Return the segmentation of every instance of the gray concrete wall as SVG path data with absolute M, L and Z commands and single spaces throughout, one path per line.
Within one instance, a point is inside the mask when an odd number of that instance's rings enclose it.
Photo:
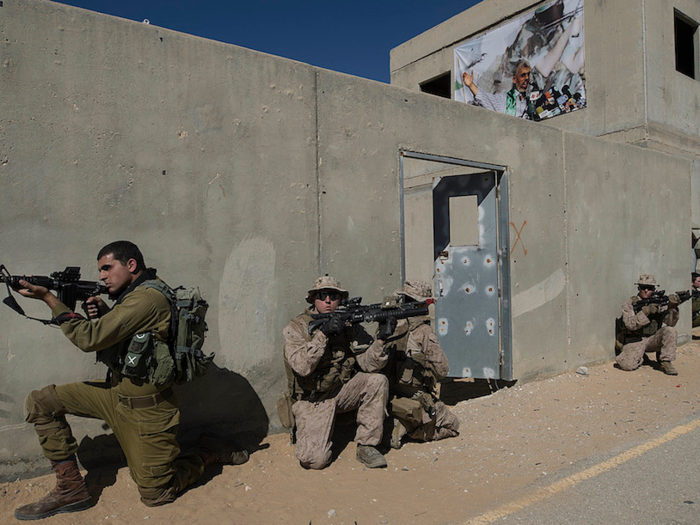
M 541 125 L 602 137 L 613 141 L 648 147 L 693 160 L 693 181 L 698 179 L 700 156 L 700 119 L 697 114 L 700 103 L 700 82 L 677 72 L 675 68 L 674 8 L 700 23 L 700 4 L 693 0 L 615 0 L 584 3 L 586 61 L 585 71 L 588 106 L 585 110 L 543 121 Z M 391 51 L 391 83 L 420 92 L 420 83 L 452 69 L 454 48 L 479 35 L 542 3 L 529 0 L 484 0 L 473 7 L 399 46 Z M 692 228 L 700 228 L 700 192 L 691 191 Z
M 568 245 L 570 336 L 569 360 L 574 363 L 582 358 L 604 361 L 609 357 L 614 328 L 610 320 L 620 314 L 620 302 L 636 294 L 634 283 L 640 273 L 654 273 L 659 283 L 668 293 L 688 289 L 690 278 L 688 240 L 690 228 L 690 161 L 640 148 L 619 150 L 616 144 L 576 134 L 567 134 L 564 143 L 567 210 L 566 223 Z M 681 319 L 677 326 L 681 342 L 687 341 L 690 330 L 690 310 L 687 304 L 681 307 Z
M 672 0 L 655 1 L 647 0 L 643 2 L 646 11 L 647 43 L 646 47 L 647 59 L 649 137 L 653 147 L 683 154 L 690 154 L 700 158 L 700 119 L 698 115 L 700 104 L 700 77 L 697 38 L 695 51 L 696 75 L 695 80 L 675 70 L 674 22 L 674 8 L 698 23 L 700 22 L 700 3 L 692 0 Z
M 1 59 L 0 80 L 0 222 L 0 260 L 14 273 L 46 274 L 69 265 L 81 265 L 85 279 L 96 279 L 95 256 L 101 245 L 123 237 L 135 241 L 169 284 L 199 284 L 210 304 L 208 350 L 217 353 L 215 370 L 205 380 L 180 388 L 185 442 L 206 426 L 256 439 L 279 428 L 273 404 L 286 385 L 281 358 L 283 326 L 304 307 L 305 292 L 319 273 L 333 273 L 354 294 L 374 303 L 401 284 L 399 150 L 404 149 L 509 167 L 510 222 L 522 232 L 522 243 L 511 254 L 514 373 L 521 380 L 557 373 L 612 356 L 612 320 L 635 275 L 652 268 L 674 289 L 687 279 L 676 248 L 687 241 L 688 207 L 681 201 L 690 186 L 690 164 L 659 153 L 584 137 L 453 102 L 247 50 L 41 0 L 5 0 L 0 10 Z M 31 427 L 23 423 L 22 405 L 25 393 L 48 384 L 101 377 L 105 370 L 70 345 L 59 331 L 37 325 L 2 307 L 3 358 L 0 362 L 0 479 L 45 466 Z M 97 423 L 72 418 L 76 435 L 83 445 L 106 431 Z M 636 242 L 621 245 L 606 215 L 613 208 L 622 231 L 636 235 Z M 644 209 L 653 209 L 665 223 L 662 230 L 655 221 L 624 222 L 646 217 Z M 600 270 L 600 259 L 626 263 L 608 274 Z M 29 314 L 46 315 L 42 305 L 23 300 Z M 657 186 L 658 171 L 676 173 Z M 687 334 L 689 319 L 679 326 Z

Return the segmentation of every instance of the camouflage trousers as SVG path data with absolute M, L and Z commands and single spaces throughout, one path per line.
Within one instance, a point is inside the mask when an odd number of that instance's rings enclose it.
M 131 476 L 138 486 L 142 502 L 148 506 L 155 506 L 172 502 L 176 496 L 200 477 L 204 469 L 203 460 L 196 454 L 181 455 L 176 438 L 180 415 L 174 393 L 150 407 L 138 408 L 130 406 L 119 399 L 116 388 L 103 381 L 88 381 L 57 386 L 51 385 L 29 394 L 25 403 L 26 421 L 33 423 L 45 456 L 51 460 L 60 461 L 77 454 L 78 444 L 65 417 L 66 414 L 104 420 L 114 433 L 125 455 Z
M 435 402 L 435 418 L 430 418 L 430 415 L 424 413 L 423 422 L 416 427 L 409 430 L 406 434 L 413 439 L 420 441 L 435 441 L 459 435 L 459 419 L 447 407 L 442 401 Z
M 675 328 L 667 326 L 663 326 L 653 336 L 643 338 L 641 341 L 625 344 L 622 349 L 621 353 L 617 356 L 616 361 L 621 369 L 630 371 L 638 368 L 642 363 L 646 352 L 657 352 L 657 359 L 659 362 L 675 360 L 676 355 L 677 335 Z
M 385 375 L 360 372 L 345 383 L 336 396 L 317 402 L 303 400 L 295 402 L 292 408 L 296 424 L 296 440 L 295 453 L 302 466 L 309 469 L 322 469 L 331 462 L 332 437 L 336 414 L 351 411 L 357 409 L 357 428 L 355 436 L 355 442 L 362 445 L 378 445 L 382 439 L 388 392 L 388 381 Z

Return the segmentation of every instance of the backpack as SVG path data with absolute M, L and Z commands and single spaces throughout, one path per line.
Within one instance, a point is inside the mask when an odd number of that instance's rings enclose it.
M 163 293 L 170 302 L 171 310 L 170 336 L 168 341 L 169 355 L 156 353 L 155 358 L 157 362 L 156 373 L 159 377 L 153 378 L 155 384 L 161 384 L 171 381 L 177 384 L 187 383 L 205 374 L 209 365 L 213 361 L 215 354 L 205 355 L 202 350 L 207 328 L 205 318 L 209 305 L 202 297 L 198 287 L 183 287 L 171 288 L 161 280 L 149 280 L 144 282 L 142 286 L 153 288 Z M 157 369 L 161 369 L 161 374 L 157 373 Z

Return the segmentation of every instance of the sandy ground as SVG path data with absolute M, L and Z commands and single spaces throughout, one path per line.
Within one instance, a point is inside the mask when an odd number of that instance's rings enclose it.
M 462 422 L 461 436 L 435 443 L 407 443 L 402 449 L 388 452 L 388 469 L 368 470 L 355 460 L 355 443 L 339 442 L 339 457 L 324 471 L 307 471 L 299 467 L 287 435 L 270 435 L 263 443 L 270 446 L 254 453 L 246 465 L 209 468 L 202 481 L 170 505 L 150 510 L 139 503 L 137 491 L 125 468 L 90 471 L 90 489 L 97 502 L 93 508 L 76 514 L 60 514 L 42 522 L 60 524 L 115 523 L 212 524 L 216 523 L 325 525 L 408 524 L 461 523 L 527 493 L 529 486 L 547 483 L 585 458 L 609 455 L 657 437 L 700 410 L 700 345 L 694 341 L 680 348 L 676 363 L 680 376 L 667 376 L 648 364 L 633 372 L 623 372 L 609 363 L 589 368 L 589 375 L 571 373 L 521 385 L 493 385 L 458 382 L 444 386 L 443 395 Z M 54 486 L 53 475 L 0 484 L 0 524 L 17 523 L 12 514 L 15 507 L 42 497 Z

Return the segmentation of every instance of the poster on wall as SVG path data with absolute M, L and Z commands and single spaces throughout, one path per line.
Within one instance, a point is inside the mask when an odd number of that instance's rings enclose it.
M 500 112 L 539 121 L 586 107 L 584 56 L 583 0 L 554 0 L 545 4 L 455 48 L 454 57 L 455 101 L 478 105 Z

